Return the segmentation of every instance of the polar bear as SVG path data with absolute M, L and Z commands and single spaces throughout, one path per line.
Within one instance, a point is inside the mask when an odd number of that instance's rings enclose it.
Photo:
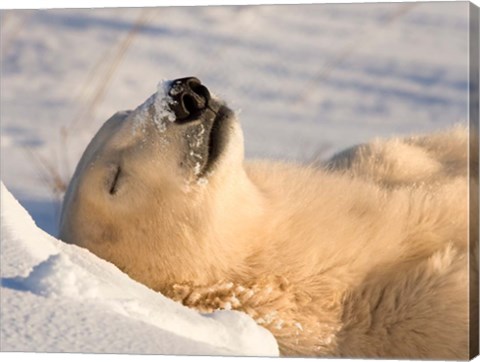
M 468 223 L 467 132 L 462 126 L 435 135 L 374 142 L 345 151 L 320 167 L 261 161 L 244 162 L 243 135 L 235 114 L 196 78 L 190 77 L 164 83 L 155 94 L 135 110 L 117 113 L 105 123 L 85 150 L 65 195 L 60 225 L 60 239 L 78 245 L 113 263 L 132 278 L 188 306 L 206 313 L 216 309 L 234 309 L 246 312 L 276 336 L 282 355 L 306 356 L 465 359 L 469 357 Z M 476 272 L 477 260 L 474 256 L 470 264 Z

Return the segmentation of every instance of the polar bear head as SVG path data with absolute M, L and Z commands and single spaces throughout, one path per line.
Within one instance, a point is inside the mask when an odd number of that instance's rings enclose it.
M 248 204 L 253 188 L 243 169 L 243 136 L 235 115 L 223 102 L 215 98 L 197 78 L 191 77 L 162 83 L 158 91 L 135 110 L 116 113 L 101 128 L 87 147 L 76 169 L 65 196 L 60 223 L 60 238 L 64 241 L 82 246 L 119 267 L 133 278 L 157 290 L 170 281 L 213 280 L 230 268 L 238 258 L 240 251 L 224 243 L 234 239 L 239 227 L 244 227 L 255 214 L 255 205 L 244 211 L 235 210 L 238 204 Z

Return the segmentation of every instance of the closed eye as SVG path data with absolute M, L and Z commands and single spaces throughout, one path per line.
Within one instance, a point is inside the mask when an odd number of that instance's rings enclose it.
M 121 173 L 121 168 L 122 167 L 118 166 L 115 172 L 115 174 L 112 182 L 110 186 L 109 192 L 111 195 L 115 195 L 118 189 L 117 188 L 118 181 Z

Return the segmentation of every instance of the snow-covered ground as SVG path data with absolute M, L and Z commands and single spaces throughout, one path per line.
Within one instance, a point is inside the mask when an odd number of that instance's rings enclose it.
M 56 236 L 60 195 L 54 196 L 52 184 L 68 180 L 83 150 L 102 123 L 118 110 L 135 108 L 154 92 L 160 80 L 195 75 L 239 112 L 245 135 L 247 157 L 265 157 L 307 161 L 317 157 L 324 158 L 344 148 L 376 137 L 434 131 L 467 120 L 468 106 L 468 2 L 433 3 L 346 4 L 320 5 L 169 8 L 46 10 L 2 11 L 1 16 L 1 66 L 0 83 L 1 179 L 41 228 Z M 35 228 L 9 194 L 2 188 L 2 348 L 32 350 L 107 351 L 106 346 L 118 352 L 125 351 L 175 353 L 261 353 L 250 340 L 241 340 L 243 327 L 269 340 L 244 317 L 231 313 L 206 317 L 187 311 L 128 279 L 113 267 L 74 247 L 64 245 Z M 271 354 L 273 346 L 264 342 L 265 354 Z M 133 337 L 148 334 L 147 341 Z M 185 329 L 177 330 L 173 320 Z M 96 339 L 100 334 L 105 343 Z
M 278 356 L 278 348 L 274 337 L 245 314 L 234 311 L 220 311 L 204 316 L 177 303 L 132 280 L 113 265 L 76 246 L 63 243 L 36 227 L 33 220 L 1 183 L 1 223 L 2 227 L 1 244 L 1 337 L 0 351 L 70 352 L 160 354 Z

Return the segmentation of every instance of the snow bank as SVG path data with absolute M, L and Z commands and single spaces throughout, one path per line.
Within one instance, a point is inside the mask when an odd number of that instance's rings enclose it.
M 260 327 L 247 315 L 232 311 L 221 311 L 208 315 L 202 315 L 166 298 L 129 278 L 112 264 L 98 258 L 87 250 L 61 242 L 38 228 L 30 216 L 1 183 L 1 223 L 2 227 L 1 244 L 2 271 L 1 302 L 1 351 L 45 351 L 141 353 L 178 354 L 278 356 L 278 347 L 274 338 L 268 331 Z

